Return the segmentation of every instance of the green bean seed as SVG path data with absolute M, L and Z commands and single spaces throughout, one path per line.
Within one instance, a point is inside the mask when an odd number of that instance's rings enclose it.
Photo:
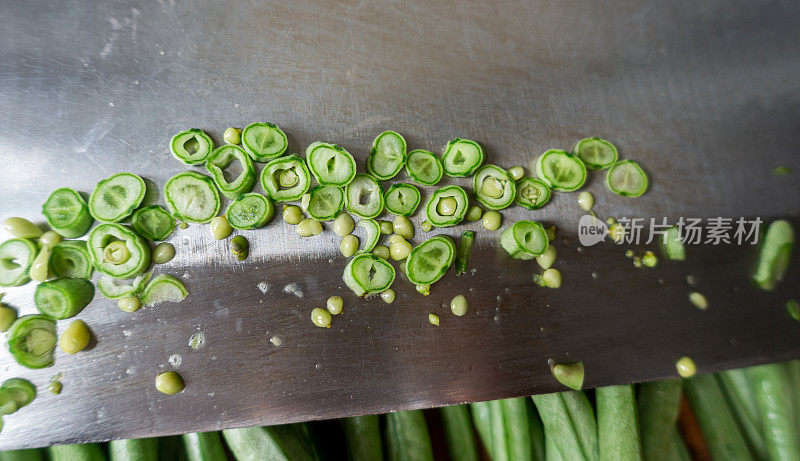
M 656 266 L 658 261 L 658 259 L 656 255 L 651 251 L 646 251 L 642 257 L 642 264 L 647 267 L 651 268 Z
M 553 268 L 549 268 L 542 273 L 542 278 L 547 287 L 552 288 L 559 288 L 562 283 L 562 276 L 559 270 Z
M 557 232 L 557 228 L 553 225 L 545 229 L 545 231 L 548 237 L 548 241 L 551 242 L 555 240 Z
M 241 130 L 237 128 L 233 127 L 229 127 L 224 131 L 223 136 L 224 141 L 229 144 L 237 145 L 241 143 Z
M 453 216 L 457 210 L 458 204 L 457 200 L 452 197 L 445 197 L 439 201 L 436 207 L 436 210 L 439 215 L 446 216 Z
M 249 242 L 244 236 L 238 235 L 231 240 L 230 247 L 232 253 L 239 261 L 243 261 L 248 257 L 249 253 Z
M 330 314 L 337 315 L 343 311 L 343 299 L 339 296 L 332 296 L 327 299 L 326 307 Z
M 380 296 L 385 303 L 390 304 L 395 300 L 396 295 L 393 289 L 388 289 L 384 291 L 383 291 Z
M 51 381 L 48 386 L 48 390 L 54 395 L 57 395 L 61 393 L 63 385 L 60 381 Z
M 49 275 L 49 263 L 51 251 L 49 247 L 45 247 L 40 250 L 33 262 L 29 271 L 29 275 L 32 280 L 40 282 L 43 282 L 47 280 Z
M 577 202 L 580 208 L 585 211 L 589 211 L 593 208 L 594 202 L 594 198 L 592 194 L 588 191 L 582 191 L 579 195 Z
M 438 315 L 431 313 L 429 313 L 428 318 L 429 323 L 430 323 L 435 326 L 439 326 L 440 322 Z
M 131 256 L 130 250 L 128 248 L 126 242 L 119 240 L 109 243 L 103 250 L 103 255 L 104 261 L 117 265 L 123 264 L 129 260 Z
M 626 233 L 624 226 L 618 223 L 614 223 L 609 226 L 609 234 L 612 239 L 613 240 L 618 243 L 622 241 L 625 237 Z
M 403 216 L 397 216 L 393 222 L 394 233 L 408 240 L 412 239 L 415 235 L 415 232 L 413 224 L 409 219 Z
M 304 218 L 304 216 L 301 208 L 295 205 L 284 205 L 283 211 L 282 215 L 285 222 L 292 225 L 296 225 L 300 223 Z
M 679 359 L 676 363 L 676 368 L 680 376 L 684 378 L 690 378 L 696 374 L 697 368 L 695 362 L 689 357 L 684 356 Z
M 343 237 L 352 233 L 355 227 L 355 224 L 353 219 L 347 212 L 343 212 L 338 215 L 333 224 L 333 230 L 338 236 Z
M 474 205 L 469 208 L 466 217 L 467 221 L 473 222 L 480 220 L 483 215 L 483 210 L 479 206 Z
M 401 236 L 397 234 L 394 234 L 390 236 L 389 240 L 389 244 L 397 243 L 406 241 L 406 239 Z
M 421 227 L 424 232 L 429 232 L 433 229 L 433 225 L 427 220 L 426 220 L 421 223 Z
M 389 221 L 383 220 L 379 221 L 379 222 L 381 234 L 385 235 L 389 235 L 393 233 L 394 231 L 393 223 Z
M 155 385 L 157 390 L 165 394 L 172 395 L 182 392 L 185 388 L 185 383 L 181 375 L 174 371 L 169 371 L 158 374 L 155 381 Z
M 179 222 L 178 225 L 179 228 L 182 229 L 186 229 L 188 228 L 188 224 L 185 222 Z
M 154 251 L 153 249 L 152 259 L 155 264 L 162 264 L 166 263 L 170 261 L 174 258 L 176 253 L 174 245 L 170 243 L 166 242 L 162 242 L 155 246 Z
M 118 308 L 126 312 L 133 312 L 137 310 L 141 307 L 141 302 L 139 298 L 135 296 L 127 296 L 118 298 L 117 303 Z
M 311 319 L 313 324 L 319 327 L 330 328 L 332 319 L 331 314 L 328 310 L 320 308 L 314 308 L 311 313 Z
M 556 251 L 553 245 L 549 245 L 543 254 L 536 257 L 536 260 L 542 269 L 547 269 L 551 268 L 556 258 Z
M 639 268 L 640 268 L 643 266 L 642 262 L 642 258 L 638 256 L 634 256 L 633 259 L 633 263 L 634 267 Z
M 86 323 L 81 320 L 74 320 L 62 334 L 59 343 L 60 346 L 63 351 L 69 354 L 74 354 L 84 349 L 89 343 L 91 339 L 91 333 Z
M 412 248 L 411 244 L 404 240 L 389 244 L 389 249 L 391 258 L 396 261 L 401 261 L 407 258 L 410 253 Z
M 42 234 L 41 229 L 33 223 L 21 217 L 12 217 L 7 219 L 3 223 L 3 229 L 18 238 L 39 238 Z
M 296 230 L 298 234 L 302 237 L 307 237 L 316 236 L 322 233 L 323 229 L 321 223 L 311 218 L 306 218 L 297 225 Z
M 373 249 L 372 253 L 376 256 L 380 258 L 385 260 L 389 260 L 390 256 L 390 250 L 387 246 L 383 245 L 376 245 Z
M 500 228 L 502 221 L 502 216 L 499 212 L 491 210 L 493 211 L 488 211 L 483 215 L 482 220 L 483 227 L 488 230 L 494 231 Z
M 430 293 L 430 285 L 424 284 L 417 284 L 416 287 L 417 292 L 423 295 L 424 296 L 428 296 Z
M 633 258 L 635 255 L 633 251 L 629 249 L 630 250 L 626 250 L 625 255 L 625 256 L 629 258 Z
M 468 303 L 465 297 L 459 294 L 452 299 L 450 305 L 451 310 L 453 314 L 457 316 L 461 316 L 465 315 L 468 309 Z
M 340 243 L 340 249 L 342 254 L 346 257 L 350 257 L 354 255 L 358 251 L 359 247 L 359 242 L 358 238 L 354 235 L 347 235 L 343 237 Z
M 704 310 L 708 308 L 708 302 L 705 296 L 698 292 L 691 292 L 689 295 L 689 299 L 692 304 L 699 309 Z
M 55 231 L 47 231 L 40 236 L 38 241 L 40 248 L 51 248 L 62 241 L 63 241 L 63 237 Z
M 221 215 L 213 218 L 210 222 L 210 227 L 211 233 L 214 239 L 219 240 L 225 239 L 232 233 L 233 229 L 228 222 L 225 216 Z
M 17 318 L 18 315 L 16 310 L 4 304 L 0 303 L 0 332 L 6 332 L 11 326 Z
M 519 180 L 520 179 L 524 176 L 525 172 L 522 166 L 514 166 L 509 169 L 508 172 L 515 181 Z

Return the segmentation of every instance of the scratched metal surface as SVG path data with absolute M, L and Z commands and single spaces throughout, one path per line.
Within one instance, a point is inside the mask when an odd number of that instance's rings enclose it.
M 581 136 L 600 135 L 615 141 L 623 157 L 638 160 L 651 174 L 651 189 L 635 201 L 607 194 L 600 175 L 592 174 L 587 189 L 595 194 L 599 216 L 791 217 L 797 225 L 800 209 L 797 176 L 771 177 L 772 168 L 785 164 L 799 171 L 800 67 L 798 2 L 694 1 L 533 2 L 309 2 L 58 1 L 7 0 L 0 4 L 0 161 L 5 167 L 0 184 L 0 218 L 17 215 L 40 219 L 39 207 L 51 190 L 62 185 L 89 192 L 97 181 L 122 169 L 139 173 L 159 186 L 184 167 L 167 154 L 167 140 L 178 130 L 200 126 L 220 140 L 223 129 L 263 120 L 277 123 L 289 134 L 290 151 L 300 153 L 314 139 L 340 143 L 362 161 L 374 135 L 388 128 L 403 132 L 411 147 L 437 150 L 454 136 L 471 137 L 486 145 L 489 161 L 508 167 L 527 162 L 548 147 L 568 147 Z M 542 211 L 505 210 L 505 223 L 525 217 L 560 226 L 557 262 L 566 280 L 561 290 L 535 289 L 530 278 L 539 268 L 530 262 L 511 261 L 496 247 L 497 235 L 471 224 L 444 232 L 453 235 L 469 227 L 479 233 L 469 275 L 457 279 L 450 273 L 424 298 L 399 277 L 395 304 L 355 299 L 339 279 L 344 262 L 332 233 L 303 241 L 279 218 L 263 229 L 244 233 L 252 243 L 251 259 L 240 264 L 199 225 L 172 234 L 178 257 L 155 270 L 182 278 L 191 292 L 186 301 L 125 313 L 100 296 L 79 316 L 91 326 L 97 341 L 91 349 L 69 357 L 59 351 L 54 367 L 31 372 L 15 364 L 4 349 L 0 354 L 1 378 L 28 377 L 41 393 L 33 404 L 4 419 L 0 448 L 168 434 L 417 408 L 558 390 L 547 369 L 547 359 L 585 361 L 588 387 L 672 376 L 676 357 L 692 355 L 702 372 L 800 356 L 799 326 L 787 318 L 781 304 L 790 296 L 799 297 L 800 271 L 796 263 L 776 294 L 760 294 L 747 283 L 755 253 L 754 246 L 691 247 L 686 264 L 664 262 L 652 270 L 635 270 L 619 246 L 604 244 L 577 251 L 575 194 L 558 194 Z M 328 331 L 313 327 L 308 312 L 334 293 L 345 297 L 345 309 Z M 156 373 L 176 367 L 188 382 L 186 392 L 174 397 L 161 396 L 152 385 Z M 6 301 L 24 313 L 34 312 L 31 285 L 9 290 Z M 464 318 L 453 317 L 443 305 L 457 293 L 465 293 L 472 308 Z M 686 301 L 692 288 L 707 294 L 711 308 L 700 312 Z M 46 385 L 55 372 L 64 372 L 62 395 L 48 395 Z M 205 347 L 192 351 L 188 338 L 202 330 Z M 442 317 L 438 329 L 426 323 L 429 311 Z M 696 289 L 684 282 L 688 273 L 700 280 Z M 273 335 L 282 339 L 280 348 L 268 342 Z

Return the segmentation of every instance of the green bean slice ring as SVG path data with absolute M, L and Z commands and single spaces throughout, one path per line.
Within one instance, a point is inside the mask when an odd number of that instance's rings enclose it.
M 206 223 L 218 214 L 221 206 L 219 194 L 211 178 L 193 171 L 187 171 L 178 174 L 169 179 L 164 186 L 164 196 L 170 210 L 174 217 L 183 221 L 197 223 Z
M 381 292 L 389 288 L 394 281 L 395 277 L 395 270 L 391 264 L 384 260 L 369 253 L 360 253 L 351 259 L 344 270 L 343 279 L 345 283 L 357 296 L 362 297 L 372 294 Z
M 517 181 L 515 199 L 516 204 L 530 210 L 536 210 L 541 208 L 548 203 L 551 197 L 551 191 L 549 186 L 542 181 L 534 178 L 524 177 Z
M 230 200 L 234 200 L 242 195 L 251 191 L 256 181 L 256 172 L 252 161 L 242 148 L 234 145 L 225 145 L 215 149 L 209 157 L 205 165 L 215 183 L 223 195 Z M 237 163 L 240 171 L 236 177 L 229 181 L 226 177 L 229 169 L 233 163 Z
M 90 228 L 94 220 L 89 211 L 86 203 L 79 193 L 72 189 L 68 188 L 61 188 L 52 192 L 43 205 L 42 212 L 51 228 L 61 235 L 66 238 L 76 238 L 84 235 Z
M 26 406 L 32 402 L 36 396 L 36 388 L 30 381 L 20 378 L 12 378 L 5 381 L 0 388 L 0 408 L 10 406 L 16 409 Z
M 64 319 L 73 317 L 82 311 L 93 299 L 95 292 L 94 285 L 86 279 L 76 278 L 59 278 L 41 283 L 37 286 L 34 295 L 34 299 L 37 309 L 42 313 L 58 319 Z
M 410 282 L 419 285 L 429 285 L 434 283 L 442 277 L 452 265 L 456 256 L 456 245 L 451 237 L 440 235 L 429 239 L 412 249 L 406 261 L 406 274 Z
M 481 167 L 476 171 L 473 182 L 473 190 L 477 200 L 481 204 L 486 208 L 492 210 L 501 210 L 506 208 L 513 203 L 516 193 L 516 186 L 515 182 L 509 173 L 505 170 L 494 165 L 486 164 Z
M 530 260 L 544 253 L 547 249 L 549 245 L 549 240 L 546 232 L 543 226 L 538 221 L 521 220 L 514 223 L 501 234 L 500 245 L 509 255 L 516 259 Z
M 120 280 L 105 276 L 101 277 L 97 283 L 97 288 L 103 296 L 109 299 L 116 299 L 127 296 L 133 296 L 141 292 L 153 275 L 152 271 L 139 275 L 131 280 Z
M 77 240 L 66 240 L 57 244 L 52 248 L 49 263 L 50 272 L 57 277 L 64 277 L 90 279 L 94 270 L 87 247 L 86 242 Z
M 277 202 L 298 201 L 308 191 L 311 183 L 311 175 L 305 162 L 302 158 L 296 155 L 288 155 L 290 156 L 281 157 L 267 163 L 261 173 L 260 180 L 263 188 L 273 201 Z
M 353 180 L 356 175 L 356 164 L 352 155 L 345 149 L 337 145 L 318 141 L 311 144 L 306 150 L 306 157 L 309 169 L 319 184 L 343 187 L 347 185 Z
M 315 186 L 309 193 L 303 196 L 301 206 L 310 216 L 318 221 L 329 221 L 335 219 L 341 211 L 344 205 L 344 193 L 341 188 L 334 186 Z
M 436 227 L 448 227 L 455 226 L 463 220 L 467 212 L 469 201 L 467 194 L 461 187 L 454 185 L 449 185 L 437 189 L 432 195 L 426 205 L 426 215 L 429 222 Z
M 233 228 L 242 230 L 249 229 L 254 229 L 262 227 L 274 216 L 274 206 L 271 200 L 267 197 L 261 194 L 255 193 L 248 193 L 243 195 L 231 203 L 227 208 L 225 216 L 228 222 Z
M 483 147 L 477 142 L 467 139 L 457 138 L 448 142 L 442 156 L 442 163 L 445 174 L 451 177 L 465 177 L 470 176 L 483 164 L 485 155 Z
M 19 238 L 15 238 L 6 241 L 0 244 L 0 286 L 10 287 L 23 285 L 30 280 L 29 271 L 37 254 L 37 249 L 36 245 L 32 240 Z
M 385 131 L 377 136 L 374 141 L 368 157 L 366 161 L 366 172 L 381 181 L 386 181 L 394 178 L 403 167 L 406 160 L 406 151 L 407 147 L 405 139 L 398 133 L 391 131 Z
M 175 219 L 169 212 L 159 205 L 152 205 L 137 210 L 133 215 L 131 221 L 132 226 L 136 232 L 141 236 L 152 241 L 162 241 L 169 237 L 175 229 Z
M 364 229 L 366 234 L 365 238 L 363 240 L 363 244 L 362 251 L 367 252 L 371 252 L 377 244 L 381 235 L 380 225 L 375 219 L 360 219 L 356 226 Z
M 580 159 L 566 151 L 552 149 L 546 151 L 535 160 L 534 169 L 539 179 L 555 190 L 566 192 L 574 191 L 579 189 L 584 185 L 587 175 L 586 167 Z
M 54 362 L 54 350 L 57 344 L 56 323 L 50 316 L 37 314 L 22 316 L 14 322 L 9 333 L 9 349 L 12 356 L 20 365 L 32 369 L 38 369 L 51 366 Z
M 421 195 L 417 187 L 406 183 L 398 183 L 391 186 L 385 193 L 385 205 L 388 211 L 398 216 L 408 217 L 414 214 L 420 202 Z
M 618 195 L 625 197 L 638 197 L 644 194 L 648 187 L 648 180 L 647 176 L 640 166 L 636 162 L 629 160 L 624 160 L 615 163 L 607 170 L 605 178 L 605 184 L 608 190 Z
M 214 140 L 206 133 L 202 129 L 193 128 L 176 134 L 171 140 L 170 145 L 172 154 L 179 160 L 188 165 L 199 165 L 204 163 L 214 148 Z
M 348 212 L 364 219 L 374 218 L 378 216 L 382 213 L 385 203 L 381 184 L 374 178 L 364 173 L 356 175 L 347 185 L 345 189 L 345 206 Z
M 614 164 L 618 159 L 618 152 L 615 146 L 607 141 L 597 137 L 583 138 L 574 145 L 572 153 L 580 159 L 590 170 L 602 170 L 607 168 Z
M 179 302 L 186 298 L 188 292 L 182 282 L 173 276 L 165 274 L 160 274 L 152 279 L 143 290 L 141 298 L 144 305 L 148 307 L 165 302 Z
M 253 161 L 260 162 L 267 162 L 281 156 L 286 150 L 288 146 L 287 138 L 284 132 L 276 125 L 266 122 L 256 122 L 245 127 L 241 134 L 241 141 L 245 151 L 249 154 Z
M 142 273 L 150 264 L 150 248 L 146 241 L 126 227 L 118 224 L 105 223 L 96 227 L 89 232 L 87 244 L 92 264 L 99 272 L 115 278 L 130 278 Z
M 406 173 L 411 177 L 414 182 L 424 185 L 435 185 L 443 178 L 444 170 L 441 161 L 434 153 L 426 150 L 419 149 L 411 151 L 408 155 L 405 167 Z
M 124 172 L 115 174 L 99 182 L 89 198 L 88 207 L 90 213 L 97 220 L 105 222 L 119 222 L 131 215 L 134 210 L 139 207 L 146 193 L 146 185 L 141 177 L 131 173 Z

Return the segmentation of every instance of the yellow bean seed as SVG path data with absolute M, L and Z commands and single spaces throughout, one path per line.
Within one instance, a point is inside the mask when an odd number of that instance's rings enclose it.
M 155 246 L 152 255 L 152 259 L 155 264 L 162 264 L 166 263 L 170 261 L 174 258 L 176 253 L 174 245 L 170 243 L 166 242 L 162 242 Z
M 3 223 L 3 229 L 18 238 L 37 238 L 41 236 L 42 232 L 40 228 L 25 218 L 17 217 L 13 217 L 6 219 Z
M 548 246 L 544 253 L 536 257 L 536 260 L 542 269 L 549 269 L 555 261 L 556 257 L 556 251 L 553 245 L 548 245 Z
M 468 303 L 465 297 L 459 294 L 452 299 L 450 305 L 452 313 L 457 316 L 461 316 L 465 315 L 468 309 Z
M 181 375 L 174 371 L 168 371 L 157 375 L 155 382 L 156 389 L 164 394 L 173 395 L 182 392 L 185 388 L 185 383 Z
M 333 230 L 338 236 L 343 237 L 352 233 L 355 227 L 355 224 L 353 219 L 348 213 L 344 212 L 337 216 L 333 224 Z
M 594 204 L 594 198 L 592 194 L 588 191 L 584 191 L 579 194 L 577 201 L 579 207 L 583 210 L 587 212 L 591 210 Z
M 456 199 L 452 197 L 446 197 L 439 200 L 436 206 L 436 210 L 439 215 L 444 216 L 450 216 L 454 215 L 458 207 L 458 203 Z
M 523 177 L 525 172 L 524 171 L 523 167 L 519 166 L 514 166 L 508 170 L 508 172 L 515 181 L 519 180 Z
M 89 343 L 91 339 L 91 333 L 86 323 L 81 320 L 74 320 L 62 334 L 59 343 L 62 350 L 69 354 L 74 354 L 84 349 Z
M 656 266 L 658 262 L 658 259 L 656 255 L 651 251 L 646 251 L 642 257 L 642 264 L 647 267 L 651 268 Z
M 421 285 L 416 285 L 416 290 L 421 294 L 424 296 L 428 296 L 430 293 L 430 285 L 419 284 Z
M 424 232 L 429 232 L 433 229 L 433 225 L 428 221 L 426 220 L 421 223 L 421 227 Z
M 698 292 L 691 292 L 689 295 L 689 299 L 692 304 L 699 309 L 704 310 L 708 308 L 708 302 L 705 296 Z
M 376 256 L 382 259 L 387 260 L 390 258 L 390 249 L 384 245 L 376 245 L 373 249 L 372 253 Z
M 483 211 L 479 206 L 475 205 L 473 205 L 468 211 L 466 217 L 467 221 L 473 222 L 476 221 L 480 220 L 483 215 Z
M 359 239 L 353 234 L 344 236 L 340 243 L 340 249 L 342 254 L 346 257 L 350 257 L 354 255 L 358 251 L 359 247 Z
M 343 311 L 343 299 L 339 296 L 332 296 L 327 299 L 326 305 L 327 309 L 331 314 L 336 315 Z
M 304 216 L 301 208 L 295 205 L 285 205 L 283 209 L 282 217 L 285 222 L 292 225 L 296 225 L 300 223 L 304 218 Z
M 311 313 L 312 322 L 315 326 L 326 328 L 330 328 L 332 318 L 331 314 L 328 310 L 320 308 L 314 308 Z
M 51 252 L 50 248 L 46 247 L 41 249 L 35 258 L 29 271 L 29 275 L 32 280 L 40 282 L 43 282 L 48 279 L 49 273 L 49 261 Z
M 389 235 L 393 233 L 394 232 L 393 223 L 388 221 L 382 220 L 380 222 L 379 220 L 380 230 L 383 235 Z
M 224 141 L 229 144 L 237 145 L 241 143 L 241 130 L 237 128 L 233 127 L 229 127 L 224 131 L 223 136 Z
M 63 237 L 55 231 L 47 231 L 40 236 L 38 241 L 40 248 L 51 248 L 62 241 L 63 241 Z
M 233 229 L 228 222 L 224 215 L 213 218 L 210 222 L 210 227 L 211 233 L 214 239 L 219 240 L 225 239 L 232 233 Z
M 439 326 L 440 322 L 438 315 L 431 313 L 429 313 L 428 317 L 429 323 L 430 323 L 435 326 Z
M 141 302 L 139 298 L 134 296 L 125 296 L 127 297 L 122 297 L 117 300 L 117 305 L 119 309 L 128 312 L 133 312 L 137 310 L 141 307 Z
M 408 218 L 401 216 L 397 216 L 393 222 L 394 233 L 408 240 L 414 238 L 415 232 L 413 224 Z
M 306 218 L 298 224 L 296 229 L 298 234 L 302 237 L 309 237 L 316 236 L 322 233 L 323 228 L 321 223 L 311 218 Z
M 389 244 L 391 244 L 406 241 L 406 239 L 401 236 L 397 234 L 393 234 L 389 239 Z
M 407 258 L 412 249 L 411 244 L 404 240 L 395 243 L 391 243 L 389 247 L 390 253 L 391 258 L 396 261 L 401 261 Z
M 487 211 L 482 218 L 482 224 L 485 229 L 493 231 L 499 229 L 502 223 L 502 216 L 499 212 L 495 211 Z
M 393 289 L 388 289 L 384 291 L 383 291 L 380 296 L 385 303 L 390 304 L 395 300 L 396 295 Z
M 8 306 L 4 304 L 0 303 L 0 332 L 6 332 L 11 326 L 17 318 L 17 312 L 15 309 Z
M 559 288 L 562 283 L 562 276 L 559 270 L 553 268 L 549 268 L 542 273 L 542 278 L 546 286 L 550 288 Z
M 696 363 L 689 357 L 684 356 L 677 360 L 676 365 L 677 370 L 679 375 L 684 378 L 689 378 L 695 375 L 697 371 Z

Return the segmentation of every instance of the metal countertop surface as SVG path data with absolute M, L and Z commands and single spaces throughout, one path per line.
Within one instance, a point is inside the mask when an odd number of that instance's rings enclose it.
M 650 173 L 650 190 L 638 200 L 613 196 L 604 189 L 601 173 L 592 173 L 585 189 L 595 194 L 597 216 L 790 218 L 797 226 L 800 208 L 797 174 L 773 178 L 771 171 L 781 164 L 800 172 L 800 3 L 788 1 L 758 2 L 739 1 L 481 2 L 438 1 L 336 2 L 39 1 L 8 0 L 0 3 L 0 163 L 5 166 L 0 184 L 0 218 L 21 215 L 41 222 L 40 206 L 53 189 L 64 186 L 90 192 L 98 180 L 120 171 L 139 173 L 158 191 L 168 177 L 187 169 L 167 152 L 170 136 L 186 128 L 201 127 L 221 142 L 223 129 L 262 120 L 279 124 L 289 137 L 289 152 L 301 153 L 315 139 L 341 144 L 362 164 L 375 135 L 389 128 L 403 133 L 411 148 L 438 150 L 454 136 L 475 139 L 487 148 L 487 161 L 507 167 L 523 165 L 548 148 L 570 148 L 580 137 L 602 136 L 617 144 L 622 158 L 637 160 Z M 453 236 L 468 228 L 478 232 L 469 275 L 455 278 L 451 272 L 423 298 L 399 275 L 395 303 L 355 299 L 340 279 L 345 261 L 332 231 L 305 241 L 278 218 L 262 229 L 243 232 L 251 242 L 251 258 L 240 264 L 203 224 L 177 230 L 170 238 L 178 257 L 155 270 L 182 278 L 191 295 L 184 301 L 126 313 L 99 295 L 78 317 L 89 323 L 97 343 L 72 357 L 58 351 L 53 368 L 24 370 L 3 349 L 0 355 L 1 378 L 26 377 L 40 390 L 34 403 L 5 418 L 0 448 L 138 437 L 335 417 L 550 392 L 561 389 L 551 376 L 546 360 L 585 362 L 587 387 L 675 376 L 674 361 L 685 354 L 694 358 L 702 372 L 800 356 L 799 326 L 782 309 L 787 298 L 800 296 L 800 268 L 797 261 L 776 293 L 759 293 L 748 282 L 758 248 L 751 245 L 690 246 L 686 263 L 663 261 L 654 269 L 635 269 L 621 247 L 608 242 L 584 249 L 577 243 L 577 195 L 556 193 L 550 204 L 536 212 L 515 208 L 503 211 L 505 225 L 523 217 L 557 225 L 561 231 L 555 243 L 565 286 L 556 291 L 535 287 L 530 278 L 541 269 L 533 262 L 510 260 L 497 246 L 498 235 L 473 223 L 442 231 Z M 344 311 L 327 331 L 311 325 L 309 311 L 336 293 L 345 299 Z M 184 376 L 188 388 L 178 396 L 162 396 L 152 384 L 157 373 L 175 368 Z M 34 312 L 33 285 L 8 290 L 4 301 L 26 314 Z M 444 305 L 456 294 L 466 294 L 471 311 L 457 319 Z M 706 294 L 711 307 L 701 312 L 686 300 L 693 289 Z M 51 396 L 45 387 L 56 372 L 63 372 L 63 394 Z M 189 338 L 199 331 L 206 337 L 204 348 L 190 349 Z M 427 322 L 429 311 L 441 316 L 438 329 Z M 697 287 L 686 284 L 686 275 L 696 276 Z M 283 340 L 278 348 L 268 341 L 273 335 Z

